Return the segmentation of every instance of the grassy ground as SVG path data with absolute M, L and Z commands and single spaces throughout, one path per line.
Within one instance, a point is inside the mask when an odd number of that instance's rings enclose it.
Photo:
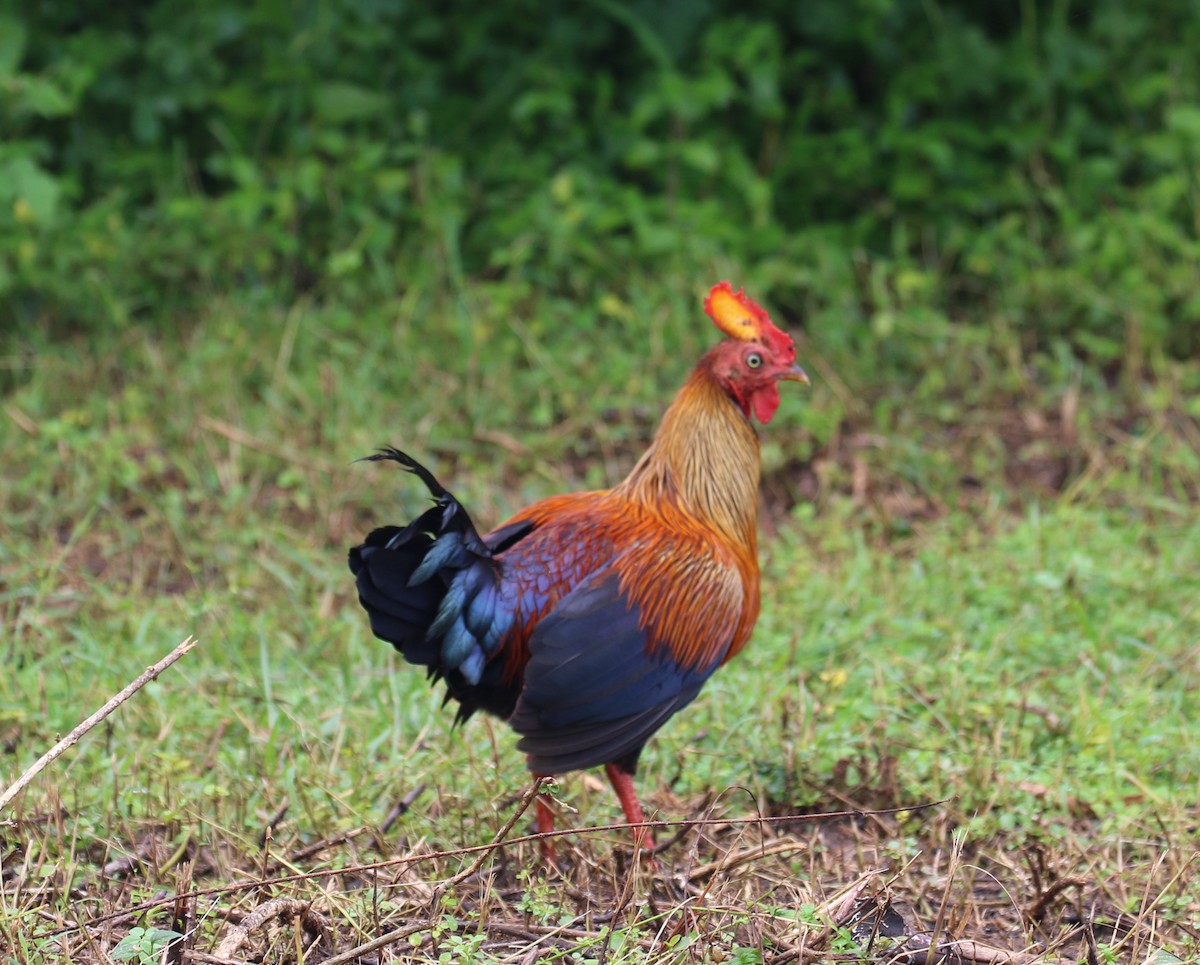
M 398 519 L 422 504 L 412 481 L 351 459 L 392 441 L 427 457 L 485 525 L 541 494 L 615 481 L 632 463 L 674 387 L 709 337 L 695 307 L 658 302 L 592 308 L 541 303 L 530 313 L 483 288 L 462 304 L 400 303 L 367 319 L 303 306 L 284 314 L 241 303 L 218 305 L 183 332 L 145 328 L 116 339 L 7 347 L 2 370 L 0 540 L 0 786 L 8 784 L 69 727 L 190 633 L 201 645 L 39 778 L 0 822 L 0 946 L 14 962 L 153 960 L 151 928 L 187 930 L 191 960 L 319 961 L 398 928 L 402 939 L 347 961 L 786 961 L 813 957 L 889 959 L 831 898 L 857 881 L 860 910 L 890 904 L 909 932 L 972 938 L 1067 960 L 1166 961 L 1195 959 L 1200 891 L 1195 842 L 1200 775 L 1200 520 L 1200 433 L 1188 400 L 1194 369 L 1162 367 L 1149 383 L 1110 389 L 1100 374 L 1003 360 L 1002 346 L 950 345 L 939 354 L 940 381 L 889 385 L 885 373 L 802 349 L 815 388 L 790 392 L 766 438 L 765 602 L 754 643 L 647 750 L 639 784 L 662 819 L 701 819 L 661 854 L 659 871 L 631 873 L 626 833 L 604 831 L 567 838 L 563 876 L 543 873 L 528 840 L 477 857 L 457 850 L 491 842 L 527 796 L 525 768 L 505 727 L 479 718 L 455 734 L 437 693 L 369 634 L 344 564 L 344 549 L 376 521 Z M 620 811 L 592 774 L 560 780 L 566 825 L 607 826 Z M 264 925 L 243 916 L 277 898 L 313 902 L 301 928 L 290 904 Z M 583 340 L 569 322 L 582 310 L 605 337 Z M 247 941 L 217 956 L 239 922 Z M 846 927 L 822 930 L 826 911 Z M 529 831 L 521 815 L 507 838 Z

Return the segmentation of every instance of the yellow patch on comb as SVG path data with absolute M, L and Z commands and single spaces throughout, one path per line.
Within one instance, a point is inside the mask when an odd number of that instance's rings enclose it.
M 776 327 L 766 311 L 745 295 L 744 288 L 734 292 L 729 282 L 724 281 L 712 287 L 703 307 L 719 329 L 727 335 L 737 340 L 760 342 L 769 347 L 789 364 L 794 358 L 794 343 L 790 336 Z
M 767 313 L 744 293 L 744 288 L 734 292 L 729 282 L 725 281 L 712 287 L 704 303 L 704 309 L 719 329 L 732 338 L 744 341 L 760 341 L 773 326 Z

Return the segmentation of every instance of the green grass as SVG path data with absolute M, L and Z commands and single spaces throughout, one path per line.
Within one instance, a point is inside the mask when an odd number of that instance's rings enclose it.
M 0 785 L 6 785 L 83 716 L 190 633 L 201 645 L 35 781 L 0 830 L 0 943 L 19 963 L 60 960 L 54 925 L 122 909 L 178 885 L 179 857 L 196 862 L 198 887 L 218 887 L 265 868 L 301 872 L 485 843 L 508 816 L 528 779 L 505 726 L 479 718 L 455 734 L 438 692 L 370 635 L 343 560 L 346 547 L 377 521 L 401 519 L 423 500 L 410 479 L 352 459 L 392 441 L 425 455 L 485 526 L 540 494 L 613 482 L 629 467 L 670 394 L 709 336 L 695 307 L 651 300 L 593 322 L 610 337 L 584 343 L 567 324 L 568 306 L 539 302 L 531 315 L 481 287 L 465 314 L 453 305 L 404 303 L 364 319 L 306 306 L 276 314 L 245 303 L 219 304 L 182 334 L 143 328 L 116 339 L 10 347 L 0 417 L 5 533 L 0 545 Z M 1187 956 L 1200 877 L 1188 862 L 1200 788 L 1200 525 L 1192 499 L 1200 477 L 1183 367 L 1162 371 L 1138 407 L 1122 403 L 1086 373 L 1068 436 L 1059 420 L 1073 382 L 1044 385 L 1014 411 L 1004 371 L 979 386 L 968 346 L 947 363 L 948 385 L 925 394 L 898 385 L 845 394 L 862 372 L 825 378 L 818 344 L 815 389 L 787 393 L 779 421 L 764 431 L 773 536 L 764 543 L 764 612 L 751 647 L 648 747 L 639 785 L 666 818 L 687 818 L 712 791 L 725 817 L 851 808 L 908 807 L 870 848 L 916 875 L 959 842 L 1025 900 L 1037 897 L 1022 858 L 1042 849 L 1061 874 L 1086 869 L 1109 910 L 1152 917 L 1158 938 L 1139 940 Z M 380 905 L 363 890 L 315 891 L 349 948 L 420 905 L 412 880 Z M 755 962 L 751 932 L 787 904 L 758 890 L 755 898 L 682 934 Z M 517 847 L 504 870 L 529 919 L 558 922 L 572 905 L 560 883 L 516 872 L 533 865 L 533 849 Z M 834 856 L 825 840 L 810 859 L 794 859 L 791 887 L 819 894 L 856 877 L 873 859 Z M 483 899 L 450 891 L 463 921 L 410 947 L 415 959 L 460 940 L 454 954 L 493 962 L 470 925 Z M 377 828 L 397 799 L 427 785 L 393 830 L 293 863 L 272 860 L 354 827 Z M 614 823 L 620 810 L 592 781 L 575 774 L 558 791 L 580 826 Z M 613 932 L 609 961 L 642 960 L 664 921 L 647 909 Z M 101 879 L 97 870 L 150 835 L 156 843 L 143 867 L 123 884 Z M 579 840 L 579 850 L 620 888 L 620 836 Z M 1038 465 L 1067 459 L 1066 497 L 1038 483 Z M 419 873 L 431 882 L 455 873 L 463 859 L 444 858 Z M 208 917 L 198 947 L 210 949 L 223 922 Z M 65 940 L 80 959 L 102 959 L 74 933 Z M 685 863 L 684 843 L 663 857 L 668 869 Z M 111 944 L 127 932 L 134 920 L 93 939 Z M 266 852 L 262 830 L 287 805 Z M 647 340 L 641 319 L 660 322 Z

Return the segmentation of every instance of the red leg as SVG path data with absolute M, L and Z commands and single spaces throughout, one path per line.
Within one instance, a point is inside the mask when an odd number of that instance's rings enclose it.
M 555 813 L 550 805 L 547 795 L 539 793 L 535 801 L 537 833 L 542 834 L 551 834 L 555 829 Z M 557 868 L 557 852 L 553 838 L 545 838 L 540 841 L 540 849 L 543 860 L 552 867 Z M 550 775 L 534 775 L 535 779 L 542 780 Z
M 636 794 L 631 774 L 623 770 L 614 763 L 605 764 L 606 774 L 622 806 L 627 822 L 631 824 L 637 824 L 645 821 L 644 813 Z M 640 852 L 653 865 L 653 853 L 656 846 L 649 828 L 636 828 L 633 833 L 635 853 Z

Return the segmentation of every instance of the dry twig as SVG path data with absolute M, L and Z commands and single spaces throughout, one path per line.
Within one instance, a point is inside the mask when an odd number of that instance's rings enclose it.
M 157 844 L 155 835 L 151 833 L 142 836 L 132 851 L 111 860 L 102 867 L 100 873 L 104 877 L 114 877 L 130 874 L 154 854 Z
M 922 965 L 926 963 L 947 962 L 971 963 L 975 965 L 1033 965 L 1036 961 L 1050 965 L 1054 961 L 1043 956 L 1017 951 L 1010 951 L 969 939 L 951 940 L 935 944 L 924 936 L 913 936 L 906 942 L 904 953 L 892 959 L 897 962 L 907 962 L 911 965 Z
M 191 950 L 184 953 L 185 959 L 207 965 L 249 965 L 244 960 L 223 958 L 217 956 L 212 954 L 197 950 Z
M 1071 876 L 1062 878 L 1048 886 L 1025 912 L 1026 918 L 1032 922 L 1041 921 L 1046 915 L 1053 901 L 1065 890 L 1072 887 L 1085 887 L 1088 883 L 1088 879 L 1080 876 Z
M 756 846 L 737 852 L 730 852 L 717 861 L 710 862 L 692 869 L 687 876 L 691 882 L 717 873 L 727 873 L 737 867 L 770 856 L 789 853 L 811 847 L 805 842 L 787 839 L 782 839 L 766 847 Z
M 344 965 L 405 938 L 416 933 L 433 927 L 433 922 L 427 921 L 422 921 L 417 923 L 404 926 L 387 933 L 371 941 L 353 948 L 324 960 L 323 965 Z
M 216 949 L 215 957 L 219 959 L 231 959 L 249 939 L 251 933 L 273 919 L 288 916 L 298 918 L 303 927 L 310 931 L 322 936 L 328 933 L 330 926 L 324 917 L 313 911 L 310 902 L 298 899 L 278 898 L 264 903 L 256 908 L 238 925 L 232 926 Z
M 85 735 L 137 692 L 157 677 L 192 649 L 197 641 L 189 636 L 166 656 L 152 666 L 108 701 L 98 710 L 83 721 L 48 751 L 0 795 L 0 810 L 7 806 L 38 774 L 79 741 Z
M 432 903 L 436 907 L 438 898 L 448 888 L 465 880 L 478 872 L 489 855 L 501 844 L 541 790 L 543 781 L 539 779 L 534 781 L 522 798 L 521 803 L 494 837 L 489 847 L 479 852 L 477 857 L 464 869 L 441 883 L 435 891 Z M 337 965 L 350 962 L 367 954 L 390 945 L 420 931 L 433 927 L 432 921 L 424 921 L 403 926 L 356 947 L 325 960 L 324 965 Z
M 386 834 L 390 830 L 397 820 L 409 812 L 412 805 L 425 790 L 427 786 L 423 781 L 410 791 L 388 812 L 379 828 L 380 833 Z

